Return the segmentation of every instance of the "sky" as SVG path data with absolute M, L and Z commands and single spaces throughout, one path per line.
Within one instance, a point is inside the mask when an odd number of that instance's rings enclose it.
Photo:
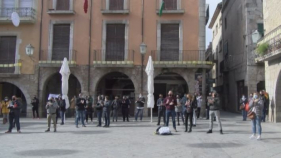
M 206 48 L 207 48 L 209 44 L 212 40 L 212 30 L 208 28 L 208 27 L 213 15 L 218 3 L 219 3 L 223 0 L 206 0 L 206 3 L 210 5 L 209 6 L 210 15 L 208 23 L 206 27 Z

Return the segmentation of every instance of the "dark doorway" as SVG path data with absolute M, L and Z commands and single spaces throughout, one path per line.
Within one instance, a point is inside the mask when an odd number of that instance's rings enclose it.
M 163 97 L 167 97 L 166 96 L 169 90 L 172 90 L 175 95 L 178 94 L 182 97 L 185 93 L 188 93 L 188 86 L 184 78 L 179 75 L 175 73 L 165 73 L 158 75 L 154 80 L 154 96 L 155 102 L 156 102 L 158 98 L 159 98 L 159 94 L 163 94 Z M 156 103 L 155 103 L 154 107 L 153 112 L 156 116 L 157 115 L 158 109 Z
M 22 104 L 21 115 L 21 117 L 26 117 L 27 112 L 26 108 L 27 110 L 27 104 L 26 99 L 22 91 L 16 86 L 10 83 L 4 82 L 0 82 L 0 98 L 1 102 L 6 96 L 11 100 L 12 96 L 15 95 L 16 95 L 16 96 Z
M 113 100 L 115 96 L 118 96 L 121 100 L 122 96 L 129 96 L 131 103 L 132 103 L 130 107 L 130 115 L 133 116 L 134 116 L 134 112 L 135 106 L 134 107 L 135 94 L 135 90 L 134 85 L 130 78 L 126 75 L 122 73 L 118 72 L 114 72 L 110 73 L 101 78 L 101 79 L 97 85 L 97 92 L 96 94 L 100 95 L 104 95 L 109 96 L 109 100 Z
M 43 96 L 43 102 L 42 104 L 43 106 L 46 105 L 46 104 L 49 94 L 61 94 L 61 74 L 59 73 L 57 73 L 53 75 L 47 80 L 46 85 L 45 92 Z M 68 82 L 69 87 L 68 94 L 70 105 L 71 107 L 71 100 L 74 96 L 78 96 L 81 91 L 81 86 L 77 78 L 72 74 L 69 77 L 69 84 Z M 66 114 L 66 117 L 73 117 L 74 113 L 69 111 L 73 111 L 69 109 Z M 43 107 L 43 115 L 46 116 L 46 111 Z

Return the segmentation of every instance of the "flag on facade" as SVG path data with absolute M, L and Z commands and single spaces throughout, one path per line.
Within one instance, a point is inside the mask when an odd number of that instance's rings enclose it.
M 85 0 L 84 5 L 84 12 L 87 13 L 88 7 L 88 0 Z
M 164 8 L 164 2 L 163 0 L 159 11 L 159 16 L 161 17 L 162 16 L 162 12 Z

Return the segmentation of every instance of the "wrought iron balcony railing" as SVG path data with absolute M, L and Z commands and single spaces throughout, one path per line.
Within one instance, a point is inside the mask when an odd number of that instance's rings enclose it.
M 129 14 L 130 6 L 130 0 L 101 0 L 101 12 L 104 14 Z
M 133 65 L 134 63 L 135 57 L 134 50 L 126 50 L 122 51 L 116 50 L 94 50 L 93 54 L 92 55 L 93 63 L 96 64 L 129 64 Z
M 41 50 L 41 57 L 39 63 L 40 64 L 61 64 L 64 58 L 66 57 L 69 62 L 69 64 L 74 65 L 76 65 L 76 54 L 77 54 L 76 50 L 68 49 L 52 49 L 48 50 Z
M 36 12 L 35 9 L 34 9 L 30 7 L 25 7 L 27 8 L 0 8 L 0 18 L 10 18 L 12 13 L 15 12 L 17 12 L 20 18 L 28 18 L 35 19 Z
M 7 73 L 11 74 L 15 73 L 15 68 L 17 67 L 21 67 L 21 63 L 20 62 L 16 63 L 15 64 L 15 60 L 8 60 L 0 59 L 0 73 Z

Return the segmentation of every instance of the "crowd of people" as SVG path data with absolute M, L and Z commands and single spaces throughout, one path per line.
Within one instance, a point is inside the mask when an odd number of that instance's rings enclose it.
M 111 118 L 113 122 L 118 122 L 118 115 L 120 108 L 124 122 L 129 122 L 129 108 L 132 103 L 128 96 L 123 96 L 120 100 L 118 96 L 115 96 L 114 100 L 110 100 L 108 96 L 100 95 L 97 98 L 95 104 L 91 96 L 84 97 L 81 93 L 78 97 L 71 100 L 75 105 L 70 105 L 75 107 L 75 122 L 76 128 L 79 128 L 79 122 L 81 122 L 82 127 L 86 127 L 85 120 L 88 125 L 89 121 L 93 122 L 93 113 L 95 110 L 97 117 L 97 127 L 101 127 L 103 122 L 103 127 L 109 127 Z M 158 120 L 157 125 L 160 126 L 162 116 L 163 118 L 163 126 L 169 126 L 169 121 L 171 116 L 174 131 L 177 132 L 176 126 L 180 126 L 180 121 L 185 127 L 185 132 L 192 132 L 192 127 L 196 127 L 196 122 L 199 118 L 203 101 L 202 95 L 199 93 L 191 94 L 189 93 L 182 96 L 180 94 L 174 95 L 172 91 L 169 91 L 165 99 L 161 93 L 156 103 L 158 110 Z M 256 93 L 250 94 L 248 99 L 244 94 L 240 100 L 240 109 L 242 112 L 243 121 L 246 121 L 247 117 L 252 120 L 252 134 L 250 139 L 256 138 L 256 139 L 260 140 L 262 131 L 261 122 L 266 120 L 266 116 L 268 112 L 269 100 L 268 94 L 264 91 L 259 92 L 261 93 Z M 17 126 L 17 132 L 21 134 L 20 127 L 20 120 L 19 122 L 20 115 L 21 103 L 16 96 L 12 96 L 12 101 L 7 96 L 0 104 L 1 110 L 3 117 L 3 124 L 9 122 L 9 127 L 7 133 L 11 133 L 13 128 Z M 64 125 L 65 121 L 66 103 L 64 97 L 58 95 L 58 98 L 51 97 L 49 98 L 45 107 L 47 114 L 47 123 L 48 127 L 45 132 L 50 132 L 51 120 L 54 125 L 54 132 L 56 132 L 59 114 L 61 119 L 61 125 Z M 222 126 L 220 118 L 220 101 L 217 92 L 212 92 L 207 96 L 206 103 L 206 119 L 209 120 L 209 127 L 208 134 L 212 133 L 213 125 L 213 121 L 217 121 L 221 134 L 223 134 Z M 134 121 L 142 121 L 145 102 L 145 99 L 141 93 L 135 102 L 136 107 Z M 31 102 L 33 114 L 33 118 L 39 119 L 38 111 L 39 101 L 35 95 Z M 258 135 L 256 136 L 256 131 L 258 131 Z

